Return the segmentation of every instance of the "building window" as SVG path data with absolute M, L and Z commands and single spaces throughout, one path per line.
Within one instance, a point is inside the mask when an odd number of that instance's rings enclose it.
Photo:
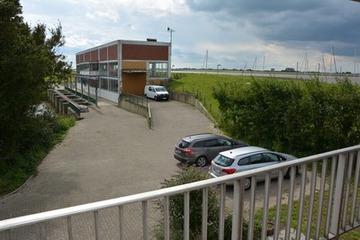
M 99 64 L 97 63 L 90 63 L 90 71 L 98 71 L 99 69 Z
M 107 63 L 102 63 L 100 64 L 99 75 L 102 76 L 108 76 L 107 73 L 108 75 L 107 67 Z
M 148 65 L 148 78 L 166 78 L 167 76 L 167 63 L 165 62 L 150 62 Z
M 88 79 L 86 78 L 81 78 L 81 83 L 82 85 L 87 87 L 88 81 Z
M 110 62 L 108 66 L 109 74 L 110 77 L 118 77 L 118 63 L 116 62 Z
M 109 79 L 109 91 L 116 92 L 117 94 L 118 90 L 118 80 Z
M 88 72 L 89 72 L 89 68 L 90 68 L 88 63 L 84 64 L 81 64 L 77 65 L 77 74 L 85 75 L 89 75 Z
M 104 90 L 108 90 L 108 79 L 102 78 L 100 80 L 100 88 Z

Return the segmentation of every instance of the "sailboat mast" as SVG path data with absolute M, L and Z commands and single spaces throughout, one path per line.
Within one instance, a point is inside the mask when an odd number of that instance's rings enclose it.
M 323 70 L 326 82 L 327 82 L 326 68 L 324 59 L 324 55 L 322 53 L 322 60 L 323 66 Z
M 208 50 L 206 50 L 206 58 L 205 69 L 207 73 L 207 71 L 208 57 Z
M 335 72 L 336 74 L 337 72 L 336 61 L 334 51 L 334 47 L 333 46 L 331 47 L 332 51 L 332 55 L 334 64 Z
M 355 78 L 357 71 L 356 67 L 357 55 L 357 50 L 355 47 L 354 52 L 354 74 L 353 74 Z

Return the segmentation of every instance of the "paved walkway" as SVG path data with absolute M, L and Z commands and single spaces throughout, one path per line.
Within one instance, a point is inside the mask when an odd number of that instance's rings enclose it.
M 189 105 L 174 101 L 164 102 L 151 102 L 154 120 L 154 129 L 148 129 L 146 119 L 142 117 L 119 108 L 111 103 L 102 101 L 97 108 L 92 107 L 88 113 L 84 113 L 84 119 L 77 122 L 75 127 L 71 128 L 64 141 L 55 147 L 38 168 L 38 174 L 34 176 L 21 188 L 15 193 L 0 199 L 0 220 L 66 207 L 158 189 L 161 187 L 161 182 L 179 170 L 178 163 L 173 157 L 174 145 L 181 136 L 188 134 L 213 131 L 213 124 L 197 110 Z
M 77 122 L 75 127 L 71 128 L 64 141 L 55 147 L 39 167 L 37 175 L 32 177 L 26 184 L 15 193 L 0 199 L 0 220 L 67 207 L 159 189 L 163 180 L 168 178 L 179 170 L 179 164 L 173 157 L 174 144 L 184 135 L 203 132 L 216 132 L 212 124 L 208 119 L 192 106 L 175 101 L 165 102 L 151 102 L 154 124 L 154 129 L 147 129 L 147 119 L 119 108 L 111 103 L 102 101 L 98 108 L 92 107 L 88 113 L 84 113 L 84 119 Z M 118 233 L 118 222 L 117 209 L 102 212 L 102 239 L 113 239 Z M 93 221 L 92 216 L 80 216 L 73 220 L 74 239 L 93 239 L 93 226 L 89 225 Z M 136 239 L 141 239 L 141 231 L 136 230 L 141 228 L 141 205 L 128 207 L 125 212 L 127 229 L 135 230 L 140 235 Z M 65 224 L 56 222 L 46 225 L 46 239 L 67 239 L 66 232 L 61 226 Z M 38 234 L 32 232 L 31 238 L 28 229 L 16 234 L 15 239 L 38 239 Z M 262 204 L 264 184 L 259 184 L 257 197 L 259 208 Z M 276 188 L 271 190 L 270 206 L 275 204 Z M 128 230 L 125 239 L 135 239 L 132 231 Z M 226 192 L 230 203 L 232 199 L 232 190 Z M 149 205 L 150 218 L 156 216 Z M 288 181 L 285 181 L 285 189 Z

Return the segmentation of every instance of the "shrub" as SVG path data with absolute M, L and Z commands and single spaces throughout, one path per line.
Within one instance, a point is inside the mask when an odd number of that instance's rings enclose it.
M 171 77 L 172 79 L 177 80 L 182 78 L 186 76 L 186 74 L 184 73 L 173 73 Z
M 242 139 L 253 145 L 258 145 L 278 151 L 288 152 L 299 157 L 332 150 L 358 144 L 360 140 L 360 109 L 359 105 L 360 97 L 359 87 L 352 84 L 345 79 L 335 84 L 323 83 L 316 79 L 307 81 L 285 81 L 270 79 L 266 80 L 253 80 L 249 85 L 235 83 L 227 84 L 219 84 L 213 91 L 214 98 L 218 100 L 221 113 L 220 126 L 233 137 Z
M 170 221 L 170 230 L 172 239 L 183 239 L 183 233 L 184 205 L 183 194 L 176 194 L 178 195 L 171 196 L 169 201 Z M 197 239 L 197 237 L 201 236 L 202 210 L 202 190 L 195 190 L 190 193 L 190 229 L 191 239 Z M 195 167 L 190 166 L 183 168 L 183 170 L 162 183 L 162 188 L 170 187 L 202 180 L 207 179 L 205 173 L 198 170 Z M 208 235 L 209 239 L 216 239 L 218 227 L 218 213 L 219 208 L 216 191 L 211 189 L 210 188 L 208 198 L 208 207 L 209 211 L 208 216 Z M 158 239 L 163 239 L 163 220 L 161 220 L 157 226 L 155 232 Z M 163 214 L 164 210 L 164 207 L 162 202 L 158 202 L 157 206 Z
M 76 121 L 74 117 L 63 116 L 59 116 L 56 120 L 56 124 L 54 130 L 54 132 L 58 134 L 62 134 L 64 133 L 70 128 L 75 125 Z
M 171 239 L 183 239 L 184 231 L 183 227 L 184 219 L 184 198 L 183 194 L 177 194 L 169 198 L 170 227 Z M 202 190 L 196 190 L 191 192 L 190 193 L 190 218 L 189 222 L 190 232 L 190 239 L 201 239 L 202 231 Z M 208 230 L 207 235 L 208 239 L 218 239 L 219 221 L 219 206 L 218 191 L 215 189 L 209 189 L 208 194 Z M 179 185 L 207 179 L 207 175 L 201 171 L 192 166 L 187 166 L 182 171 L 174 175 L 169 180 L 165 180 L 162 184 L 162 188 L 165 188 Z M 164 221 L 162 218 L 154 228 L 154 235 L 156 239 L 164 239 Z M 231 239 L 232 218 L 231 214 L 227 213 L 225 217 L 225 239 Z M 163 216 L 164 210 L 164 206 L 162 201 L 158 201 L 156 204 L 157 208 L 161 211 Z M 247 234 L 247 229 L 248 223 L 244 220 L 244 226 L 243 237 L 246 238 Z M 259 232 L 261 235 L 261 227 L 259 228 L 256 224 L 255 236 L 259 236 Z
M 60 116 L 56 117 L 45 114 L 42 116 L 37 117 L 31 116 L 26 116 L 23 120 L 21 126 L 18 127 L 16 135 L 17 139 L 17 143 L 16 148 L 14 148 L 6 156 L 0 156 L 0 195 L 8 193 L 14 190 L 24 183 L 32 174 L 36 173 L 36 169 L 38 165 L 44 158 L 52 148 L 56 144 L 62 140 L 64 135 L 69 128 L 75 124 L 75 119 L 71 117 Z

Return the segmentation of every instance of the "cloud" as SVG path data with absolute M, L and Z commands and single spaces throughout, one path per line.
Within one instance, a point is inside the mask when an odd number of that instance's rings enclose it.
M 316 66 L 322 59 L 322 55 L 329 54 L 332 47 L 335 51 L 338 61 L 342 64 L 350 63 L 354 58 L 354 49 L 359 48 L 360 32 L 356 30 L 360 24 L 360 4 L 351 1 L 321 0 L 314 1 L 310 0 L 271 0 L 226 0 L 220 1 L 198 0 L 58 0 L 49 1 L 33 0 L 23 2 L 23 9 L 25 20 L 33 23 L 42 22 L 51 27 L 60 20 L 66 40 L 66 48 L 71 59 L 77 51 L 119 39 L 134 40 L 144 40 L 149 37 L 168 42 L 170 37 L 167 27 L 174 29 L 173 35 L 173 64 L 179 67 L 201 67 L 204 63 L 205 52 L 209 51 L 209 60 L 214 64 L 220 64 L 226 68 L 238 68 L 247 62 L 249 67 L 257 61 L 261 66 L 264 58 L 266 66 L 293 67 L 304 61 L 306 52 L 311 66 Z
M 287 1 L 277 0 L 269 1 L 265 0 L 257 1 L 245 0 L 241 1 L 235 0 L 214 1 L 198 0 L 186 0 L 190 8 L 197 11 L 209 12 L 217 14 L 221 16 L 227 15 L 227 21 L 242 23 L 243 22 L 251 22 L 255 29 L 257 34 L 264 40 L 280 41 L 327 41 L 330 39 L 334 41 L 357 41 L 360 36 L 359 31 L 354 31 L 360 23 L 360 16 L 358 12 L 360 6 L 354 6 L 355 3 L 349 1 L 340 3 L 333 0 L 320 0 L 316 1 L 304 0 L 297 0 Z
M 268 1 L 264 0 L 260 1 L 242 0 L 244 1 L 232 0 L 217 1 L 195 0 L 187 0 L 190 9 L 197 12 L 206 13 L 210 14 L 224 25 L 228 23 L 232 25 L 237 24 L 239 30 L 243 33 L 247 33 L 253 37 L 253 39 L 258 39 L 262 42 L 284 47 L 290 49 L 308 49 L 309 52 L 315 52 L 319 54 L 323 52 L 329 52 L 330 46 L 335 46 L 336 51 L 339 55 L 350 58 L 353 54 L 353 49 L 357 47 L 360 36 L 360 32 L 355 30 L 360 23 L 360 16 L 358 13 L 360 9 L 360 5 L 350 1 L 340 3 L 334 0 L 321 0 L 317 1 L 303 0 L 282 1 L 280 0 Z M 285 51 L 278 48 L 277 51 Z M 256 40 L 254 45 L 258 43 Z

